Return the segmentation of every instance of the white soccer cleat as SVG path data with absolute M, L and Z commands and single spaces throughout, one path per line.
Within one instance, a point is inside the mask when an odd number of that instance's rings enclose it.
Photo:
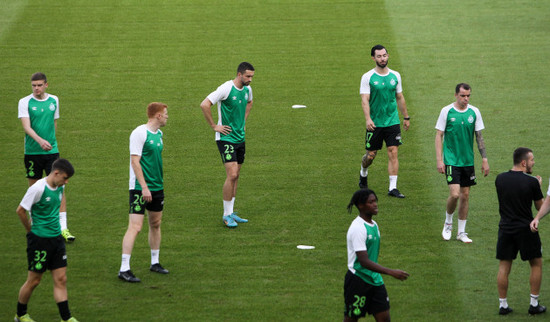
M 450 240 L 452 231 L 452 222 L 451 224 L 445 223 L 444 226 L 442 233 L 442 235 L 443 239 L 447 241 Z
M 469 234 L 462 232 L 464 233 L 460 233 L 457 237 L 457 240 L 461 241 L 465 243 L 472 243 L 472 241 L 467 235 Z

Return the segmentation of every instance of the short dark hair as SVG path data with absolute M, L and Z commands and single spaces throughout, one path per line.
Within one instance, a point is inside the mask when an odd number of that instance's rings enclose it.
M 254 71 L 255 70 L 251 63 L 245 62 L 241 62 L 243 63 L 240 63 L 237 69 L 237 73 L 239 73 L 244 74 L 246 70 Z
M 459 93 L 461 88 L 465 90 L 471 90 L 471 88 L 469 84 L 465 83 L 459 83 L 458 85 L 457 83 L 455 90 L 455 94 L 458 94 Z
M 359 210 L 359 204 L 365 204 L 370 195 L 374 195 L 377 201 L 378 199 L 376 195 L 376 194 L 373 190 L 367 189 L 360 189 L 355 192 L 350 201 L 347 207 L 348 212 L 351 213 L 353 209 L 353 206 L 356 206 Z
M 59 170 L 61 172 L 66 173 L 68 177 L 72 177 L 73 176 L 75 171 L 74 168 L 70 162 L 66 159 L 62 158 L 58 159 L 53 162 L 51 171 Z
M 387 53 L 387 49 L 382 45 L 378 44 L 371 48 L 371 56 L 374 57 L 375 55 L 375 51 L 377 50 L 381 50 L 385 49 Z
M 523 160 L 527 160 L 529 152 L 530 153 L 532 153 L 532 150 L 528 148 L 524 147 L 519 147 L 514 151 L 513 155 L 513 159 L 514 165 L 519 165 Z
M 33 81 L 44 80 L 47 84 L 47 78 L 45 74 L 40 72 L 39 72 L 32 74 L 31 78 L 31 82 Z

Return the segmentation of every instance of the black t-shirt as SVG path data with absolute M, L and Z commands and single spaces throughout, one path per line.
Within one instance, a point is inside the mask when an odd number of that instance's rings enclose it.
M 541 200 L 543 197 L 538 180 L 534 177 L 521 171 L 514 171 L 510 171 L 499 174 L 495 181 L 499 204 L 499 211 L 501 218 L 499 225 L 500 229 L 507 231 L 515 231 L 519 229 L 524 229 L 529 226 L 533 218 L 532 209 L 532 205 L 533 201 Z

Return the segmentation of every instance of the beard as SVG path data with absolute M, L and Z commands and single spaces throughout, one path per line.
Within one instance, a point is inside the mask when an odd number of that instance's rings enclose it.
M 384 63 L 380 63 L 376 62 L 376 65 L 381 68 L 385 68 L 387 65 L 387 61 Z

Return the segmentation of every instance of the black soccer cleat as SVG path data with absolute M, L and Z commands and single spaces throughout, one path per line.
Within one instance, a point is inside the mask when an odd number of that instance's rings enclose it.
M 530 305 L 528 312 L 530 315 L 534 315 L 539 314 L 546 312 L 546 307 L 539 304 L 540 305 L 534 306 Z
M 128 271 L 120 272 L 118 274 L 118 278 L 124 281 L 132 283 L 137 283 L 142 281 L 134 275 L 131 271 L 132 270 L 126 270 Z
M 401 193 L 400 192 L 397 188 L 394 188 L 394 189 L 388 192 L 388 196 L 399 198 L 405 198 L 405 196 Z
M 513 311 L 514 310 L 509 307 L 506 308 L 500 307 L 499 311 L 499 315 L 506 315 L 513 312 Z
M 169 271 L 161 266 L 160 263 L 158 263 L 151 265 L 150 270 L 150 271 L 155 272 L 162 274 L 168 274 L 169 272 Z
M 367 189 L 368 187 L 368 177 L 366 176 L 364 177 L 360 175 L 359 184 L 359 188 L 362 189 Z

